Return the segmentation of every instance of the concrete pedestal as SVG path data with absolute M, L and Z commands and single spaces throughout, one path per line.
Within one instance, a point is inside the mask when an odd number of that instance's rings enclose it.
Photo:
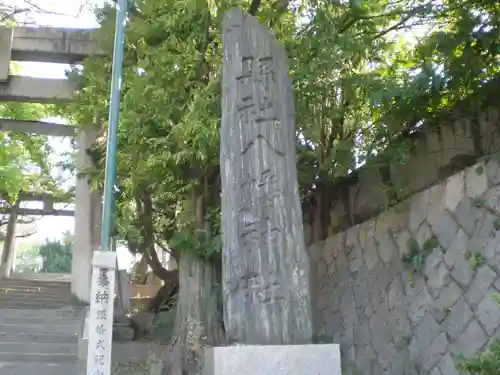
M 205 353 L 204 375 L 330 375 L 341 375 L 340 347 L 336 344 L 319 344 L 317 345 L 259 346 L 242 346 L 216 347 L 207 349 Z

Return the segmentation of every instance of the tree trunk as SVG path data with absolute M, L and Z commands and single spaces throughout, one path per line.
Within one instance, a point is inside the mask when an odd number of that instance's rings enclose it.
M 179 280 L 179 292 L 177 302 L 176 320 L 173 339 L 169 349 L 165 364 L 163 375 L 195 375 L 201 373 L 203 362 L 203 352 L 205 347 L 224 344 L 225 336 L 221 315 L 218 308 L 218 296 L 220 292 L 216 278 L 216 270 L 212 261 L 191 255 L 187 252 L 181 252 L 178 262 Z M 195 209 L 190 213 L 195 215 L 195 223 L 198 228 L 204 228 L 204 200 L 202 196 L 198 196 L 193 201 Z
M 212 262 L 191 256 L 184 252 L 180 257 L 179 266 L 179 279 L 180 285 L 177 303 L 176 320 L 176 326 L 174 332 L 174 337 L 169 350 L 164 369 L 164 375 L 192 375 L 199 374 L 201 370 L 203 351 L 205 347 L 223 344 L 225 335 L 222 325 L 222 320 L 217 307 L 217 302 L 219 290 L 216 285 L 216 274 Z
M 178 292 L 178 283 L 172 287 L 172 286 L 168 284 L 163 285 L 159 290 L 155 296 L 150 302 L 147 308 L 147 311 L 151 311 L 155 313 L 159 313 L 161 311 L 169 311 L 173 306 L 174 297 Z M 168 299 L 169 303 L 165 305 L 162 304 Z
M 312 215 L 311 219 L 312 223 L 312 242 L 319 242 L 324 240 L 328 237 L 328 233 L 330 224 L 330 217 L 331 197 L 327 189 L 333 189 L 333 188 L 323 183 L 318 182 L 317 187 L 313 194 L 310 204 L 312 204 Z
M 10 277 L 12 267 L 14 259 L 15 234 L 16 225 L 18 220 L 18 203 L 16 202 L 12 207 L 7 224 L 6 235 L 4 240 L 2 257 L 0 267 L 0 278 L 6 278 Z
M 164 301 L 168 299 L 173 297 L 178 290 L 179 282 L 178 274 L 178 270 L 174 270 L 170 271 L 166 271 L 171 275 L 170 279 L 164 280 L 164 285 L 160 288 L 154 298 L 150 302 L 147 309 L 149 311 L 159 312 L 161 306 Z

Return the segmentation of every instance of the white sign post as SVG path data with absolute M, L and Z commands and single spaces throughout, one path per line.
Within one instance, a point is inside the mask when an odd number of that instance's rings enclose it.
M 91 289 L 91 301 L 90 305 L 88 347 L 86 375 L 111 375 L 111 361 L 112 339 L 113 319 L 115 276 L 116 266 L 116 253 L 109 251 L 95 251 L 93 255 L 92 280 Z

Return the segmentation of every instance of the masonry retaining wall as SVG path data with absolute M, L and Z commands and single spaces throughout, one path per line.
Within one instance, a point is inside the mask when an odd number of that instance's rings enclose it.
M 408 374 L 456 375 L 453 360 L 461 353 L 469 357 L 487 345 L 493 337 L 500 336 L 500 309 L 491 298 L 491 294 L 500 291 L 500 164 L 493 159 L 470 167 L 415 195 L 376 217 L 331 236 L 327 240 L 309 247 L 311 256 L 315 330 L 316 334 L 340 344 L 346 373 L 369 375 L 398 375 Z M 421 247 L 432 237 L 436 237 L 440 245 L 425 258 L 423 271 L 412 276 L 402 263 L 403 256 L 408 252 L 410 239 L 416 240 Z

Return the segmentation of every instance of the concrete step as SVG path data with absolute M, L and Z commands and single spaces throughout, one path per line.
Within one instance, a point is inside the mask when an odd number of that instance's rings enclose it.
M 32 363 L 13 363 L 5 362 L 0 364 L 0 374 L 3 375 L 75 375 L 79 374 L 79 368 L 77 364 L 68 363 L 60 364 L 44 364 L 41 367 L 40 364 Z
M 42 288 L 36 289 L 32 287 L 15 286 L 11 287 L 0 286 L 0 295 L 8 295 L 12 294 L 29 296 L 33 295 L 50 296 L 70 296 L 71 294 L 70 289 L 64 288 Z
M 52 291 L 48 290 L 34 291 L 26 291 L 19 289 L 6 289 L 2 291 L 0 291 L 0 295 L 4 296 L 7 295 L 16 294 L 14 295 L 36 296 L 69 296 L 71 295 L 70 291 L 64 290 L 56 290 Z
M 13 272 L 11 275 L 10 279 L 34 280 L 50 281 L 55 282 L 71 282 L 71 274 L 52 273 L 48 273 L 44 272 L 40 273 L 31 272 L 27 273 L 23 273 Z
M 34 288 L 57 289 L 70 289 L 71 284 L 68 282 L 51 282 L 35 280 L 16 280 L 9 279 L 5 280 L 0 280 L 0 286 L 5 288 L 6 287 L 17 287 Z
M 18 301 L 23 303 L 26 302 L 35 302 L 39 303 L 48 302 L 70 302 L 72 297 L 62 295 L 58 296 L 48 297 L 40 296 L 35 294 L 31 295 L 22 294 L 18 295 L 10 294 L 0 294 L 0 302 L 6 302 Z M 4 306 L 1 303 L 0 306 Z
M 19 343 L 52 343 L 69 344 L 78 343 L 78 335 L 57 334 L 53 333 L 25 334 L 27 333 L 8 333 L 0 332 L 0 343 L 16 342 Z
M 0 300 L 0 307 L 3 308 L 12 310 L 37 309 L 45 310 L 50 309 L 54 309 L 54 310 L 58 309 L 63 308 L 68 305 L 68 303 L 62 302 L 54 302 L 56 301 L 51 302 L 29 301 L 4 301 Z
M 31 293 L 20 292 L 14 291 L 16 292 L 9 292 L 11 291 L 5 293 L 0 291 L 0 301 L 5 300 L 17 299 L 24 300 L 30 300 L 37 299 L 35 300 L 63 301 L 67 301 L 71 300 L 71 295 L 68 293 L 45 293 L 41 292 Z
M 8 303 L 18 301 L 21 303 L 30 302 L 42 303 L 46 302 L 50 303 L 55 302 L 59 303 L 62 302 L 70 302 L 70 296 L 49 297 L 45 297 L 36 295 L 18 295 L 0 294 L 0 307 L 2 302 Z
M 5 317 L 0 311 L 0 325 L 5 324 L 10 324 L 29 325 L 34 324 L 49 325 L 54 324 L 64 326 L 66 325 L 71 326 L 75 326 L 75 318 L 71 317 L 64 318 L 58 317 L 35 317 L 37 316 L 29 317 L 13 317 L 9 316 Z
M 41 284 L 54 285 L 63 285 L 71 283 L 71 279 L 67 280 L 42 279 L 32 278 L 31 278 L 9 277 L 11 278 L 3 279 L 0 281 L 3 283 L 13 283 L 32 284 L 37 283 Z
M 58 325 L 50 324 L 52 325 L 36 324 L 25 325 L 23 324 L 0 324 L 0 332 L 7 334 L 57 334 L 70 336 L 79 334 L 81 329 L 81 322 L 75 322 L 75 324 L 71 326 L 69 325 Z
M 62 287 L 40 287 L 36 286 L 14 285 L 0 285 L 0 293 L 11 292 L 36 293 L 51 293 L 55 294 L 62 293 L 70 293 L 70 288 Z
M 28 301 L 30 302 L 34 301 L 39 302 L 65 302 L 70 303 L 71 299 L 71 295 L 46 295 L 35 293 L 30 294 L 22 293 L 9 293 L 1 294 L 0 292 L 0 307 L 2 302 L 9 303 L 12 301 L 17 301 L 24 302 Z
M 0 309 L 0 317 L 9 318 L 31 318 L 35 317 L 40 318 L 47 318 L 62 319 L 71 318 L 80 319 L 84 317 L 87 307 L 79 307 L 67 306 L 60 309 L 35 309 L 31 310 L 27 309 L 26 310 L 12 309 Z
M 9 352 L 14 353 L 18 353 L 23 355 L 28 354 L 63 354 L 67 355 L 71 354 L 76 355 L 77 353 L 77 343 L 70 344 L 68 343 L 56 344 L 58 343 L 42 343 L 38 342 L 34 343 L 18 342 L 0 342 L 0 353 L 5 353 Z
M 68 287 L 72 284 L 70 282 L 60 281 L 35 280 L 23 279 L 0 279 L 0 285 L 4 286 L 17 285 L 25 286 L 44 287 Z
M 11 352 L 5 353 L 0 353 L 0 363 L 10 362 L 11 363 L 38 363 L 38 367 L 42 367 L 41 364 L 66 364 L 71 363 L 75 364 L 77 361 L 77 356 L 72 354 L 26 354 Z M 40 374 L 36 371 L 29 375 L 38 375 Z M 0 372 L 1 375 L 4 375 L 4 372 Z

